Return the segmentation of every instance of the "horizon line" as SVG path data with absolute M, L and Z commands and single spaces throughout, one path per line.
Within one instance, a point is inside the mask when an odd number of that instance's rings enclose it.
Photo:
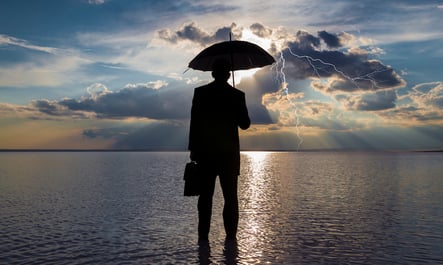
M 344 149 L 336 148 L 332 148 L 330 149 L 275 149 L 248 149 L 240 150 L 240 152 L 443 152 L 443 149 L 372 149 L 342 148 Z M 89 149 L 55 148 L 36 148 L 12 149 L 6 148 L 4 149 L 0 149 L 0 152 L 189 152 L 189 150 L 181 149 L 140 149 L 136 148 L 118 149 Z

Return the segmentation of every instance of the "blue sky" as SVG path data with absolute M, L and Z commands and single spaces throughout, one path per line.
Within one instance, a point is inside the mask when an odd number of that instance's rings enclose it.
M 276 58 L 276 64 L 252 71 L 236 71 L 236 87 L 244 91 L 253 125 L 248 131 L 241 132 L 242 149 L 267 150 L 357 149 L 418 150 L 443 149 L 443 29 L 443 1 L 362 1 L 342 0 L 243 1 L 239 0 L 209 1 L 133 1 L 99 0 L 34 1 L 2 0 L 0 6 L 0 149 L 47 148 L 111 149 L 133 148 L 159 150 L 185 150 L 187 145 L 189 119 L 193 88 L 211 81 L 209 73 L 187 70 L 188 62 L 202 49 L 216 42 L 228 40 L 231 31 L 234 38 L 253 42 L 268 50 Z

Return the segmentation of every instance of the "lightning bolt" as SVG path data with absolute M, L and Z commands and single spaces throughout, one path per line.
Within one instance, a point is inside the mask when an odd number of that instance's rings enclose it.
M 295 120 L 295 126 L 296 134 L 298 139 L 297 152 L 303 142 L 303 138 L 301 137 L 300 128 L 299 129 L 300 123 L 300 118 L 298 112 L 298 107 L 293 100 L 289 97 L 288 83 L 286 80 L 286 76 L 284 71 L 285 67 L 285 63 L 286 61 L 283 55 L 283 52 L 280 52 L 280 56 L 275 65 L 276 73 L 277 78 L 280 80 L 280 86 L 279 91 L 280 93 L 285 95 L 286 98 L 290 105 L 294 108 Z
M 291 55 L 299 59 L 307 62 L 316 76 L 320 79 L 325 78 L 321 76 L 320 71 L 329 71 L 330 75 L 333 73 L 341 78 L 341 79 L 346 80 L 353 84 L 356 88 L 360 88 L 359 83 L 369 83 L 372 89 L 380 88 L 377 81 L 374 77 L 375 75 L 390 70 L 387 68 L 380 67 L 371 72 L 361 74 L 357 74 L 353 77 L 340 70 L 335 64 L 316 58 L 306 55 L 299 55 L 293 52 L 290 47 L 286 47 Z M 289 96 L 288 84 L 284 70 L 286 61 L 282 51 L 280 55 L 275 65 L 276 76 L 280 83 L 279 93 L 286 95 L 285 97 L 289 103 L 294 109 L 296 134 L 299 141 L 297 148 L 297 151 L 303 142 L 303 138 L 301 137 L 300 124 L 301 126 L 298 106 Z
M 336 73 L 338 75 L 343 79 L 345 79 L 349 81 L 353 84 L 360 89 L 359 82 L 369 82 L 373 89 L 380 88 L 376 80 L 373 76 L 376 74 L 381 73 L 385 71 L 389 71 L 389 69 L 380 67 L 371 72 L 359 75 L 352 77 L 348 75 L 339 69 L 336 65 L 332 63 L 326 62 L 324 60 L 305 55 L 299 55 L 293 52 L 290 47 L 287 47 L 290 54 L 295 57 L 301 60 L 305 60 L 310 66 L 319 79 L 323 78 L 322 77 L 319 72 L 319 70 L 324 70 L 328 67 L 332 68 L 332 72 Z M 316 65 L 318 62 L 323 68 Z M 282 58 L 283 56 L 282 52 L 280 58 Z

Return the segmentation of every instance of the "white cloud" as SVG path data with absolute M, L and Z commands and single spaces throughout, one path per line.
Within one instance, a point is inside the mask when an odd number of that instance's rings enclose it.
M 154 89 L 160 89 L 168 85 L 168 82 L 167 82 L 163 80 L 158 80 L 154 81 L 150 81 L 146 83 L 142 83 L 132 84 L 130 83 L 125 86 L 125 88 L 133 89 L 136 88 L 142 88 L 144 87 Z
M 81 66 L 90 63 L 90 61 L 76 56 L 68 56 L 62 55 L 45 59 L 41 59 L 37 61 L 20 63 L 12 66 L 6 66 L 0 67 L 0 86 L 22 87 L 45 86 L 54 87 L 73 82 L 78 82 L 77 72 Z
M 95 100 L 100 97 L 107 94 L 112 93 L 104 84 L 99 83 L 95 83 L 87 87 L 86 90 L 91 97 L 91 98 Z
M 6 35 L 0 34 L 0 45 L 9 45 L 16 46 L 32 50 L 44 52 L 53 54 L 57 53 L 58 49 L 57 48 L 42 46 L 32 44 L 25 40 Z
M 433 108 L 443 110 L 443 82 L 431 82 L 430 83 L 426 83 L 418 84 L 411 89 L 414 90 L 407 95 L 420 107 L 423 108 L 428 108 L 432 109 Z
M 51 47 L 37 45 L 33 44 L 26 40 L 4 35 L 0 35 L 0 45 L 7 45 L 21 47 L 33 51 L 48 53 L 44 56 L 33 56 L 28 58 L 24 61 L 18 62 L 12 65 L 0 66 L 0 86 L 22 87 L 31 86 L 47 86 L 52 87 L 61 85 L 73 81 L 78 82 L 78 77 L 74 73 L 83 65 L 93 62 L 85 56 L 82 56 L 80 52 L 72 49 L 62 49 Z
M 105 3 L 105 0 L 88 0 L 88 2 L 89 4 L 100 5 Z
M 416 125 L 443 125 L 443 82 L 428 82 L 415 85 L 409 93 L 401 97 L 401 99 L 410 101 L 410 103 L 404 104 L 393 109 L 377 113 L 381 117 L 391 124 L 397 124 L 410 127 Z

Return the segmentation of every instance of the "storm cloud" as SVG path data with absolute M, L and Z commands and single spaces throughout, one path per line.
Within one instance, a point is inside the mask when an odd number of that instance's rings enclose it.
M 87 89 L 90 95 L 77 99 L 63 99 L 59 101 L 38 100 L 33 102 L 33 106 L 41 112 L 51 115 L 62 116 L 68 116 L 74 113 L 94 113 L 97 118 L 107 118 L 122 119 L 132 117 L 166 120 L 185 119 L 189 118 L 192 95 L 192 89 L 173 89 L 161 82 L 151 82 L 144 84 L 128 84 L 122 89 L 114 92 L 109 90 L 102 84 L 95 84 Z
M 395 91 L 381 91 L 376 93 L 370 94 L 366 94 L 355 96 L 351 96 L 339 95 L 335 98 L 340 101 L 345 105 L 347 109 L 353 110 L 368 111 L 375 111 L 388 109 L 395 108 L 396 104 L 395 103 L 397 99 L 397 95 Z
M 287 79 L 295 82 L 287 93 L 297 93 L 307 88 L 297 87 L 297 81 L 310 80 L 312 88 L 341 102 L 346 109 L 362 111 L 377 111 L 395 108 L 395 103 L 398 98 L 395 89 L 405 85 L 404 80 L 390 67 L 377 60 L 371 59 L 369 53 L 361 49 L 353 50 L 346 46 L 353 35 L 345 33 L 336 34 L 321 30 L 315 35 L 305 31 L 299 31 L 295 34 L 285 35 L 286 41 L 278 52 L 276 44 L 271 45 L 275 57 L 283 56 L 285 63 L 284 73 Z M 141 84 L 129 84 L 120 90 L 112 91 L 102 84 L 94 84 L 87 88 L 88 96 L 76 99 L 65 99 L 57 101 L 39 100 L 33 102 L 33 106 L 43 113 L 56 116 L 81 115 L 92 114 L 97 118 L 125 119 L 129 117 L 146 118 L 156 120 L 184 120 L 189 118 L 192 96 L 192 87 L 183 88 L 181 84 L 169 84 L 164 81 L 159 80 Z M 258 124 L 270 124 L 279 122 L 277 112 L 269 108 L 263 100 L 265 95 L 281 93 L 282 80 L 276 78 L 275 65 L 273 69 L 266 67 L 257 71 L 252 78 L 243 78 L 237 87 L 245 91 L 247 95 L 247 102 L 252 122 Z M 231 31 L 235 33 L 234 38 L 240 38 L 242 29 L 233 23 L 229 26 L 221 27 L 210 33 L 192 22 L 183 25 L 179 30 L 164 29 L 157 32 L 160 38 L 174 44 L 183 41 L 190 41 L 203 47 L 218 41 L 224 41 Z M 249 28 L 256 36 L 274 41 L 283 39 L 276 31 L 259 23 L 254 23 Z M 93 132 L 85 131 L 86 135 L 93 136 Z M 312 119 L 307 124 L 316 124 Z
M 285 61 L 284 72 L 288 80 L 298 81 L 311 80 L 311 88 L 339 101 L 347 110 L 368 111 L 380 111 L 395 108 L 398 97 L 394 89 L 405 85 L 404 80 L 390 67 L 377 60 L 371 59 L 369 52 L 362 49 L 350 49 L 345 45 L 354 37 L 346 33 L 336 34 L 321 30 L 315 35 L 305 31 L 299 31 L 295 34 L 285 36 L 286 41 L 278 52 L 274 44 L 272 51 L 277 59 L 279 53 Z M 88 96 L 77 99 L 65 99 L 58 101 L 38 100 L 33 102 L 33 106 L 43 113 L 56 116 L 92 113 L 98 118 L 124 119 L 130 117 L 146 118 L 156 120 L 184 120 L 189 118 L 192 96 L 192 89 L 182 89 L 159 80 L 141 84 L 129 84 L 117 91 L 112 91 L 101 84 L 94 84 L 87 88 Z M 238 87 L 247 93 L 247 102 L 252 122 L 256 124 L 271 124 L 281 122 L 282 112 L 270 108 L 263 100 L 265 95 L 278 95 L 281 91 L 281 81 L 268 66 L 256 72 L 252 78 L 243 78 Z M 186 41 L 197 43 L 203 47 L 218 41 L 224 41 L 231 31 L 237 34 L 234 38 L 241 38 L 241 29 L 234 22 L 229 26 L 219 28 L 210 34 L 192 21 L 175 31 L 165 29 L 158 31 L 159 37 L 171 43 Z M 274 40 L 281 39 L 274 30 L 259 23 L 254 23 L 249 28 L 251 32 L 259 37 Z M 320 127 L 314 118 L 304 118 L 305 124 L 309 126 Z M 89 137 L 95 137 L 98 132 L 85 130 L 84 134 Z M 303 90 L 293 91 L 297 86 L 292 84 L 288 93 L 297 93 Z M 340 126 L 330 124 L 326 118 L 321 120 L 337 130 Z M 438 100 L 432 104 L 439 104 Z M 419 98 L 418 92 L 414 95 Z
M 253 34 L 254 34 L 262 38 L 267 38 L 272 36 L 272 34 L 273 30 L 270 28 L 263 25 L 259 23 L 254 23 L 249 27 Z
M 370 51 L 362 48 L 350 48 L 344 45 L 354 39 L 353 35 L 346 33 L 335 34 L 323 30 L 314 35 L 306 31 L 299 31 L 294 34 L 286 33 L 282 35 L 274 32 L 271 28 L 259 23 L 254 23 L 249 28 L 257 37 L 270 39 L 273 43 L 270 50 L 276 58 L 282 56 L 285 60 L 285 70 L 286 77 L 293 80 L 322 79 L 334 78 L 334 82 L 329 82 L 328 86 L 317 86 L 316 88 L 327 94 L 342 93 L 388 90 L 402 87 L 406 85 L 405 81 L 398 75 L 392 67 L 370 57 Z M 172 43 L 187 40 L 203 46 L 219 41 L 224 41 L 231 31 L 235 34 L 234 38 L 241 38 L 241 29 L 234 23 L 230 26 L 220 28 L 210 34 L 196 24 L 191 22 L 175 32 L 169 29 L 158 30 L 159 37 Z M 288 40 L 280 49 L 275 42 L 283 39 Z
M 333 48 L 337 48 L 343 45 L 340 43 L 340 39 L 337 35 L 329 33 L 325 31 L 320 31 L 319 33 L 318 31 L 318 36 L 326 43 L 328 47 Z
M 321 44 L 323 40 L 328 47 L 338 48 L 342 46 L 338 36 L 324 31 L 319 32 L 319 36 L 315 36 L 307 32 L 300 31 L 295 35 L 296 39 L 287 43 L 287 47 L 282 52 L 286 62 L 286 71 L 287 75 L 295 80 L 302 80 L 312 78 L 334 78 L 334 81 L 326 85 L 316 87 L 326 93 L 333 94 L 333 93 L 374 91 L 394 89 L 404 86 L 406 82 L 391 67 L 384 64 L 380 61 L 369 58 L 369 54 L 360 50 L 357 52 L 350 49 L 339 50 L 335 49 L 321 49 Z
M 443 118 L 443 82 L 430 82 L 428 83 L 424 83 L 414 86 L 411 91 L 399 98 L 410 103 L 377 113 L 381 117 L 393 123 L 408 124 L 414 123 L 419 124 L 423 122 L 429 123 L 442 124 L 441 121 Z
M 293 82 L 287 93 L 298 93 L 307 89 L 297 85 L 297 82 L 310 80 L 312 89 L 316 90 L 342 103 L 347 110 L 369 111 L 379 111 L 396 107 L 397 94 L 395 90 L 405 86 L 406 82 L 400 77 L 392 67 L 371 57 L 375 47 L 367 47 L 355 46 L 357 42 L 355 36 L 346 32 L 334 33 L 323 30 L 313 34 L 301 30 L 293 34 L 279 30 L 274 30 L 260 23 L 254 23 L 248 29 L 259 38 L 271 40 L 270 51 L 278 61 L 272 70 L 277 70 L 284 65 L 283 71 L 287 82 Z M 253 78 L 242 80 L 238 87 L 247 92 L 247 98 L 251 116 L 254 123 L 270 124 L 277 121 L 270 116 L 269 107 L 262 103 L 264 95 L 281 92 L 282 80 L 276 77 L 276 72 L 265 68 L 256 72 Z M 222 27 L 210 34 L 194 23 L 188 23 L 175 32 L 167 29 L 158 32 L 160 37 L 173 43 L 186 40 L 205 46 L 217 41 L 226 40 L 221 35 L 227 35 L 229 31 L 240 32 L 238 38 L 242 33 L 234 22 L 230 27 Z M 281 40 L 285 40 L 282 45 Z
M 213 33 L 208 33 L 203 29 L 199 27 L 196 23 L 192 22 L 191 23 L 185 24 L 179 30 L 175 31 L 168 29 L 163 29 L 158 31 L 157 33 L 160 39 L 162 39 L 172 43 L 176 43 L 185 40 L 197 43 L 203 47 L 216 42 L 225 41 L 229 40 L 230 33 L 232 33 L 234 39 L 240 39 L 242 35 L 241 34 L 241 29 L 234 22 L 229 26 L 222 27 L 218 29 Z
M 113 139 L 114 141 L 112 148 L 117 149 L 129 149 L 152 150 L 184 150 L 188 146 L 186 146 L 188 134 L 188 123 L 155 122 L 150 124 L 141 126 L 130 125 L 106 128 L 94 129 L 85 129 L 83 132 L 83 136 L 94 139 L 96 138 Z

